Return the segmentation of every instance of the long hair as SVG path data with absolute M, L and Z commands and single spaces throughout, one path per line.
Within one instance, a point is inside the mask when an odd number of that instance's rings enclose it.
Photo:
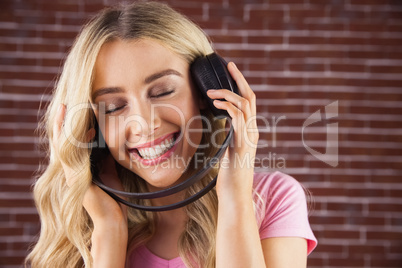
M 92 267 L 92 259 L 90 251 L 93 226 L 90 218 L 82 206 L 83 197 L 92 180 L 90 165 L 91 148 L 83 147 L 87 131 L 94 126 L 95 121 L 92 110 L 88 107 L 94 75 L 94 67 L 99 51 L 103 44 L 114 40 L 151 39 L 159 42 L 190 63 L 197 57 L 213 52 L 210 42 L 201 29 L 188 19 L 164 4 L 152 2 L 141 2 L 128 5 L 123 5 L 105 9 L 85 25 L 76 39 L 64 65 L 63 70 L 53 94 L 53 98 L 41 123 L 44 137 L 49 141 L 48 155 L 50 160 L 46 169 L 36 182 L 34 188 L 34 197 L 41 221 L 41 232 L 38 240 L 26 262 L 33 267 Z M 178 243 L 179 254 L 188 267 L 196 263 L 201 267 L 215 267 L 215 239 L 217 219 L 217 196 L 215 190 L 211 190 L 208 194 L 185 208 L 189 219 Z M 149 240 L 155 232 L 155 217 L 154 213 L 128 209 L 129 247 L 128 252 Z M 65 119 L 58 152 L 50 148 L 54 138 L 52 131 L 57 110 L 61 103 L 66 104 L 69 109 L 74 108 L 74 113 L 68 112 Z M 120 167 L 118 173 L 126 191 L 146 191 L 145 182 L 130 171 Z M 78 172 L 76 176 L 80 178 L 71 187 L 67 186 L 61 160 Z M 185 195 L 190 196 L 204 187 L 217 173 L 217 169 L 213 169 L 206 177 L 188 189 Z M 224 127 L 222 122 L 211 120 L 213 131 Z M 210 147 L 200 152 L 207 156 L 213 155 L 217 148 Z M 202 143 L 206 143 L 210 139 L 211 133 L 203 133 Z M 139 200 L 141 204 L 150 204 L 149 201 Z M 211 119 L 209 112 L 200 112 L 205 115 Z

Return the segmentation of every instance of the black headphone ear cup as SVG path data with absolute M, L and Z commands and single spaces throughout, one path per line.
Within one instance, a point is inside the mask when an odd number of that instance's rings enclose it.
M 192 64 L 190 68 L 193 80 L 196 86 L 207 103 L 208 107 L 212 112 L 214 116 L 221 116 L 230 117 L 226 111 L 218 109 L 213 105 L 213 100 L 209 98 L 206 92 L 210 89 L 227 89 L 238 93 L 237 87 L 235 83 L 229 74 L 226 67 L 226 62 L 219 56 L 215 52 L 206 56 L 197 58 Z
M 199 91 L 203 98 L 206 102 L 208 107 L 212 112 L 214 116 L 218 116 L 220 112 L 213 104 L 213 100 L 209 98 L 206 92 L 210 89 L 219 89 L 220 85 L 218 80 L 211 66 L 207 57 L 199 57 L 192 63 L 191 68 L 191 72 L 194 84 Z
M 213 53 L 206 56 L 207 57 L 214 72 L 219 82 L 220 86 L 220 88 L 229 90 L 236 93 L 237 94 L 239 94 L 237 86 L 235 82 L 231 76 L 227 68 L 228 63 L 221 57 L 217 54 Z

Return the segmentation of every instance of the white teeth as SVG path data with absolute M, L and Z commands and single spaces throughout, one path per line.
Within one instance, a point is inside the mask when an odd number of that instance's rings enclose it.
M 168 151 L 174 144 L 174 139 L 172 138 L 171 138 L 164 140 L 162 143 L 153 147 L 143 148 L 139 148 L 138 151 L 140 156 L 144 159 L 153 159 L 159 157 Z

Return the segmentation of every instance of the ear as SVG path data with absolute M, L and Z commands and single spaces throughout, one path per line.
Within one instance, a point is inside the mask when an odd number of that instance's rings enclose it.
M 90 131 L 89 129 L 86 135 L 86 138 L 88 143 L 92 141 L 95 138 L 96 132 L 95 128 L 91 128 Z

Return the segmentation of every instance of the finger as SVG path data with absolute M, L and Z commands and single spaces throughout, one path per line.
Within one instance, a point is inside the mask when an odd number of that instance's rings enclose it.
M 242 111 L 232 104 L 226 101 L 214 100 L 214 105 L 219 109 L 226 110 L 231 118 L 231 122 L 233 126 L 235 133 L 235 137 L 239 145 L 243 143 L 243 139 L 247 139 L 247 143 L 249 141 L 256 143 L 258 140 L 258 130 L 256 133 L 257 126 L 255 118 L 251 117 L 246 120 Z M 253 131 L 248 132 L 249 127 Z
M 212 99 L 224 99 L 232 103 L 232 104 L 243 112 L 245 116 L 244 119 L 246 122 L 246 128 L 250 127 L 255 129 L 257 127 L 256 116 L 255 111 L 253 114 L 253 104 L 249 101 L 241 96 L 230 91 L 225 89 L 222 89 L 218 90 L 208 90 L 207 92 L 208 96 Z M 255 104 L 254 107 L 255 109 Z
M 244 115 L 242 111 L 236 107 L 231 103 L 226 101 L 214 100 L 213 105 L 219 109 L 221 109 L 227 111 L 231 118 L 232 124 L 235 132 L 240 133 L 240 131 L 244 128 L 245 124 Z
M 250 87 L 248 83 L 243 75 L 239 70 L 236 65 L 232 62 L 231 61 L 228 65 L 228 69 L 233 79 L 235 80 L 239 90 L 240 95 L 248 100 L 250 103 L 252 114 L 255 115 L 256 113 L 256 98 L 255 94 Z
M 250 106 L 250 102 L 245 98 L 226 89 L 214 90 L 213 91 L 212 89 L 207 91 L 208 96 L 213 99 L 224 99 L 229 102 L 233 104 L 233 105 L 244 113 L 246 119 L 252 116 L 252 111 Z

